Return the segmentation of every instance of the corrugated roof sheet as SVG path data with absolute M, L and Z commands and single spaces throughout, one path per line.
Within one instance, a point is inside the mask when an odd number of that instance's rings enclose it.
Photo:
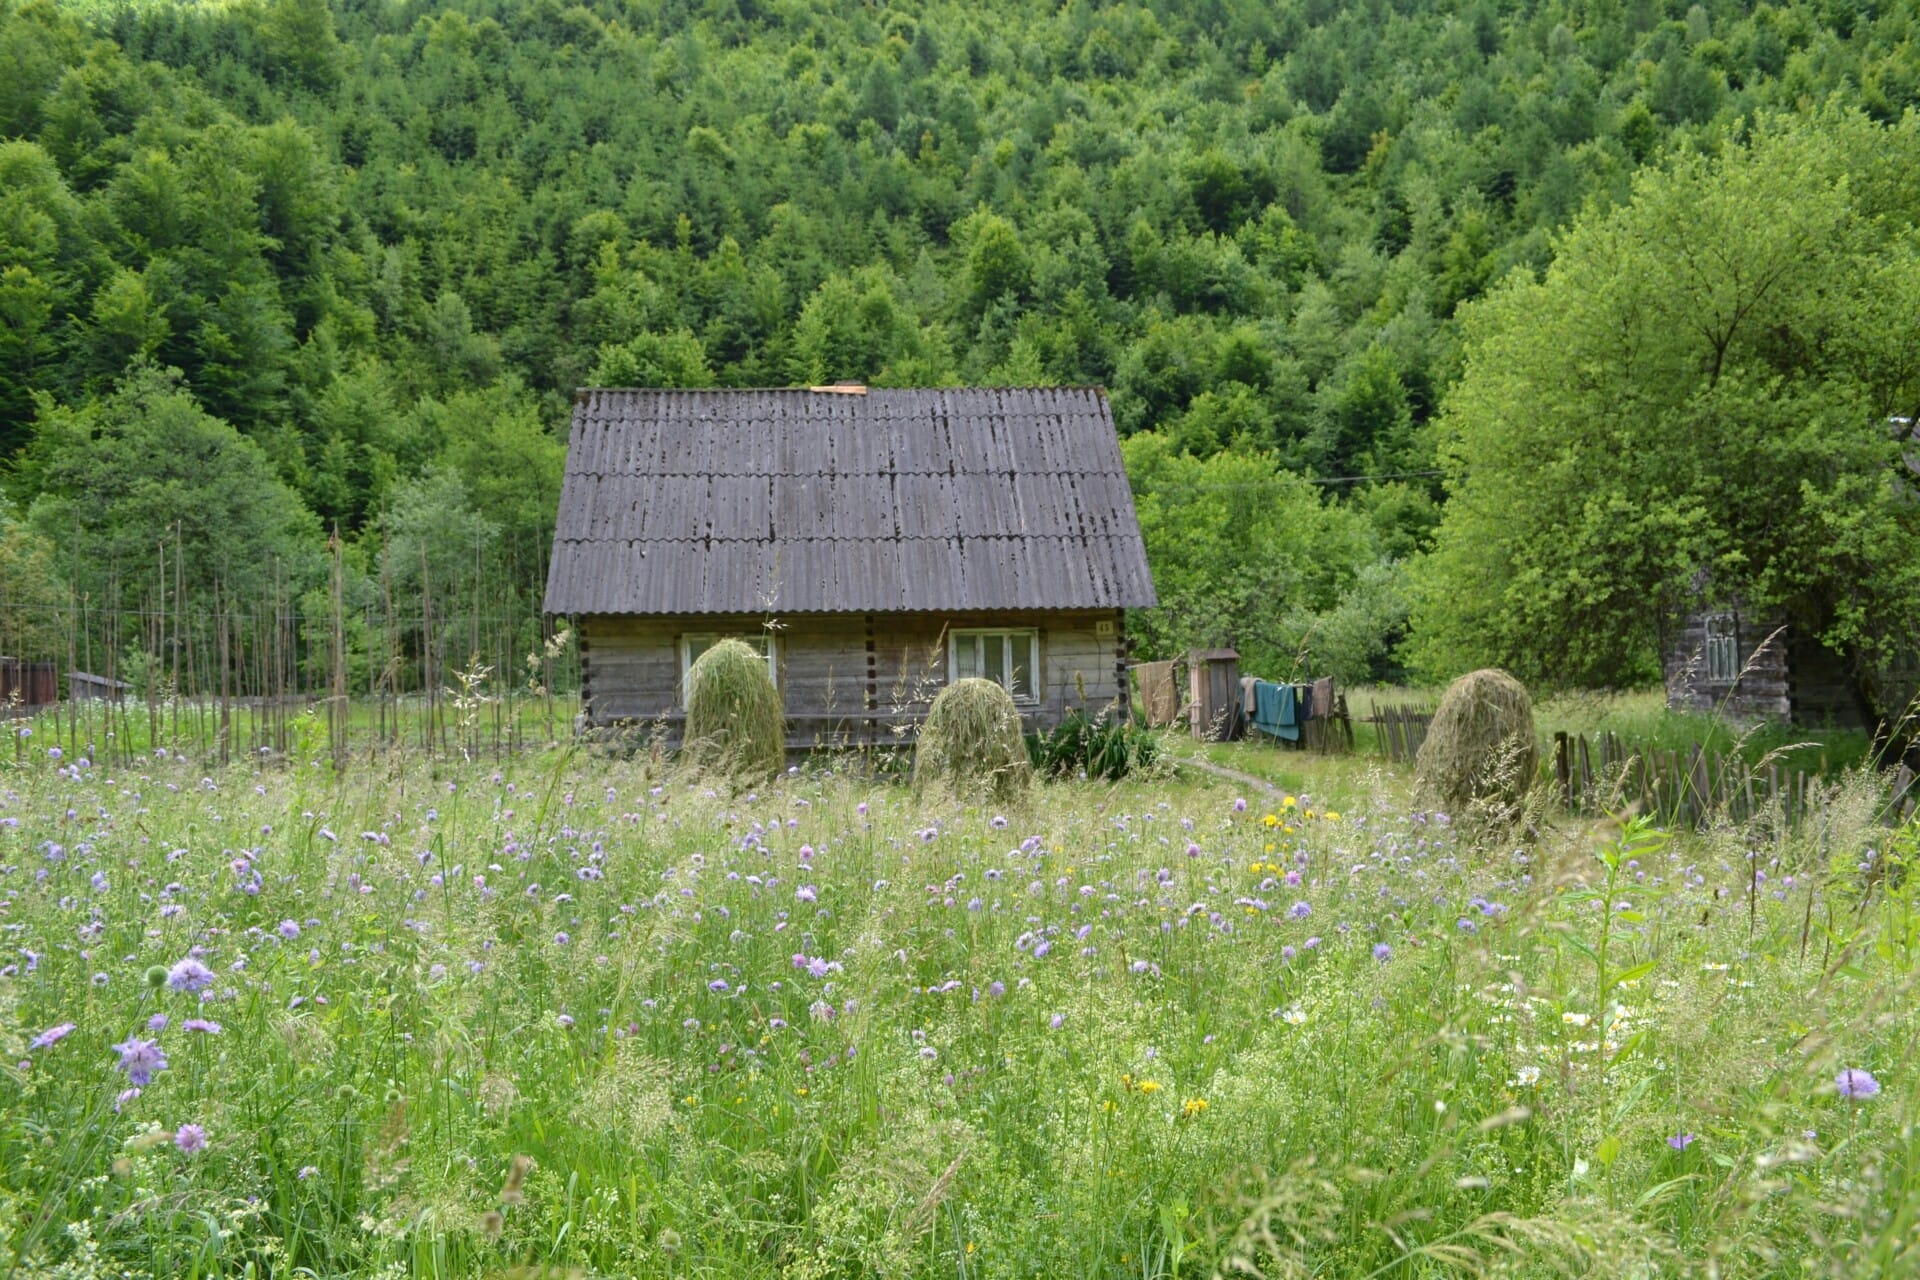
M 980 388 L 865 392 L 588 390 L 577 395 L 545 604 L 550 613 L 865 612 L 1135 607 L 1157 603 L 1106 397 L 1091 388 Z

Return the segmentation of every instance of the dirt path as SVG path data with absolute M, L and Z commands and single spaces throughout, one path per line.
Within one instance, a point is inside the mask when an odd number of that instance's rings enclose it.
M 1237 782 L 1275 794 L 1286 794 L 1283 788 L 1257 776 L 1236 770 L 1194 757 L 1177 759 L 1177 767 L 1196 769 L 1223 779 Z

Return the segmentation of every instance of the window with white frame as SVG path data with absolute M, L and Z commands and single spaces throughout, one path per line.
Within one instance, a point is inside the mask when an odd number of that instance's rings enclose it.
M 1740 668 L 1737 617 L 1731 613 L 1709 614 L 1705 620 L 1705 661 L 1707 681 L 1717 684 L 1732 684 L 1738 679 Z
M 681 636 L 680 653 L 680 685 L 683 703 L 687 676 L 693 664 L 701 654 L 724 639 L 736 639 L 747 645 L 765 658 L 770 676 L 777 689 L 779 682 L 776 642 L 772 633 L 764 631 L 756 634 L 738 633 L 692 633 Z
M 950 631 L 948 643 L 949 682 L 969 677 L 991 679 L 1003 685 L 1017 702 L 1035 703 L 1039 701 L 1039 648 L 1038 631 L 1033 629 L 966 629 Z

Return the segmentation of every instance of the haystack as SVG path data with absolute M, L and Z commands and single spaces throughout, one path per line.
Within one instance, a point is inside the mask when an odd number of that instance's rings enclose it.
M 738 639 L 727 639 L 714 644 L 694 661 L 687 676 L 684 756 L 694 765 L 744 781 L 763 779 L 778 771 L 784 761 L 785 724 L 782 704 L 768 670 L 766 658 Z
M 1004 801 L 1024 793 L 1031 780 L 1031 766 L 1017 709 L 1008 691 L 996 681 L 967 677 L 948 686 L 937 696 L 917 737 L 914 768 L 915 786 L 941 786 L 962 799 L 987 798 Z
M 1416 757 L 1416 794 L 1422 803 L 1462 818 L 1509 823 L 1520 816 L 1521 804 L 1534 779 L 1538 756 L 1531 698 L 1519 680 L 1498 669 L 1482 669 L 1459 678 L 1445 692 Z

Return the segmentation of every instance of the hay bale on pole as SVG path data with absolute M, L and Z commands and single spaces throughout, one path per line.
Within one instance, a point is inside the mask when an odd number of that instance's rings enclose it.
M 1445 692 L 1415 758 L 1416 795 L 1421 802 L 1461 819 L 1499 824 L 1514 823 L 1521 815 L 1523 802 L 1534 781 L 1538 757 L 1532 701 L 1524 685 L 1505 671 L 1484 668 L 1457 679 Z
M 693 765 L 743 781 L 761 780 L 777 772 L 785 761 L 785 717 L 780 698 L 769 673 L 766 658 L 736 638 L 715 643 L 694 661 L 687 675 L 684 757 Z
M 914 767 L 915 787 L 942 787 L 962 799 L 989 798 L 1005 802 L 1024 793 L 1030 784 L 1032 770 L 1018 711 L 1008 691 L 995 680 L 967 678 L 952 683 L 937 696 L 917 737 Z

